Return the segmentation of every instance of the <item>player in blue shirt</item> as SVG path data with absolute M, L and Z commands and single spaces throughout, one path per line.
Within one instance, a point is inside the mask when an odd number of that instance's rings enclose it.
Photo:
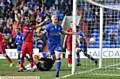
M 95 59 L 91 56 L 88 54 L 87 53 L 87 44 L 85 35 L 82 31 L 78 31 L 77 41 L 78 45 L 76 49 L 77 51 L 77 64 L 79 67 L 80 63 L 80 57 L 79 53 L 82 51 L 86 57 L 89 57 L 87 58 L 95 62 L 96 66 L 98 62 L 97 63 L 97 59 Z
M 22 42 L 22 31 L 21 33 L 20 28 L 16 28 L 16 34 L 17 32 L 15 39 L 14 45 L 17 46 L 18 58 L 18 64 L 20 64 L 20 55 L 22 44 L 23 40 Z
M 53 60 L 55 61 L 56 59 L 56 77 L 59 77 L 59 73 L 61 65 L 61 61 L 60 57 L 62 49 L 61 44 L 62 40 L 61 42 L 61 34 L 71 34 L 73 33 L 68 33 L 62 30 L 62 26 L 59 24 L 58 23 L 58 17 L 56 15 L 52 15 L 51 20 L 52 20 L 52 24 L 51 22 L 50 24 L 46 25 L 46 29 L 48 40 L 48 49 Z

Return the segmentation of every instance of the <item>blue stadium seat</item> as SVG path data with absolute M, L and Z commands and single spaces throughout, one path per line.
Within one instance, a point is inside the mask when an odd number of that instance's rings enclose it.
M 120 48 L 120 38 L 118 35 L 118 29 L 120 28 L 119 24 L 115 23 L 117 24 L 109 24 L 104 26 L 104 31 L 107 35 L 107 36 L 103 42 L 103 48 Z M 96 45 L 92 45 L 92 44 L 88 47 L 92 48 L 96 48 L 99 47 L 99 32 L 100 34 L 99 29 L 96 29 L 94 28 L 91 33 L 91 37 L 95 38 L 96 40 Z M 119 45 L 114 45 L 116 44 L 111 45 L 110 40 L 111 40 L 109 32 L 110 34 L 111 30 L 113 30 L 115 35 L 114 40 L 115 38 L 115 40 Z
M 116 47 L 114 43 L 113 45 L 110 45 L 110 48 L 115 48 Z
M 89 47 L 90 48 L 98 48 L 98 46 L 94 44 L 90 44 Z
M 120 48 L 120 44 L 115 46 L 117 47 L 115 48 Z

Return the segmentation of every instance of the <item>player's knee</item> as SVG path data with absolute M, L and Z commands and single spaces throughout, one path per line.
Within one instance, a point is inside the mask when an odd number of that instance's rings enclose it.
M 76 52 L 78 53 L 82 50 L 80 48 L 76 48 Z

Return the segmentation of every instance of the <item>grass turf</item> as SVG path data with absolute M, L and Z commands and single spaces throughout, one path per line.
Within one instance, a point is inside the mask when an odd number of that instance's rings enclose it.
M 80 72 L 80 73 L 81 74 L 76 74 L 68 77 L 64 79 L 104 79 L 102 78 L 107 79 L 120 79 L 120 70 L 119 70 L 115 68 L 119 67 L 119 65 L 117 66 L 109 67 L 107 68 L 97 69 L 93 71 L 88 71 L 89 70 L 96 68 L 97 68 L 99 67 L 95 65 L 94 62 L 91 61 L 87 59 L 81 59 L 81 63 L 82 65 L 76 68 L 76 72 Z M 54 79 L 55 77 L 55 63 L 54 66 L 51 70 L 52 71 L 38 71 L 40 70 L 33 72 L 27 71 L 21 72 L 17 72 L 18 68 L 16 68 L 17 62 L 17 60 L 13 60 L 15 65 L 15 66 L 11 68 L 9 67 L 9 63 L 5 60 L 1 59 L 0 62 L 0 76 L 39 76 L 40 78 L 41 79 Z M 67 65 L 67 61 L 64 59 L 62 59 L 62 64 L 60 73 L 60 77 L 70 74 L 71 74 L 71 68 L 68 68 Z M 113 64 L 114 61 L 114 64 L 117 63 L 119 63 L 119 59 L 104 59 L 103 62 L 104 62 L 103 65 L 109 65 Z M 87 71 L 89 72 L 81 73 L 81 72 L 85 72 L 83 71 Z M 109 76 L 109 75 L 113 74 L 113 76 Z M 118 76 L 114 76 L 114 75 L 118 74 Z M 108 74 L 107 76 L 103 74 Z M 25 64 L 27 63 L 29 62 L 25 62 Z

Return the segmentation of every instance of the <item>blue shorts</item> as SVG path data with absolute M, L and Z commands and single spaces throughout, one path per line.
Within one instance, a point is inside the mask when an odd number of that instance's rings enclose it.
M 48 45 L 48 49 L 50 53 L 51 56 L 55 55 L 55 51 L 60 52 L 62 51 L 61 45 Z
M 17 51 L 21 51 L 22 46 L 17 46 Z

